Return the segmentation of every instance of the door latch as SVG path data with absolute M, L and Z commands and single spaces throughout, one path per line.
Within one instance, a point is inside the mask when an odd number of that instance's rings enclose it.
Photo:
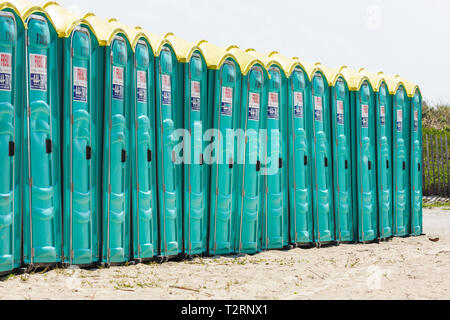
M 256 171 L 259 172 L 261 168 L 261 162 L 258 160 L 256 164 Z
M 325 164 L 325 167 L 328 167 L 328 159 L 326 156 L 324 160 Z
M 308 164 L 308 157 L 306 156 L 304 156 L 304 166 L 307 166 Z
M 92 158 L 92 150 L 91 146 L 87 145 L 89 146 L 86 146 L 86 158 L 87 160 L 91 160 Z
M 152 161 L 152 152 L 149 148 L 147 151 L 147 161 L 150 162 Z
M 47 154 L 51 154 L 52 152 L 52 140 L 50 139 L 46 139 L 46 152 Z
M 9 157 L 13 157 L 15 154 L 15 145 L 14 141 L 10 141 L 9 144 Z
M 282 169 L 283 165 L 283 159 L 281 158 L 279 158 L 279 169 Z
M 127 154 L 125 149 L 122 149 L 121 156 L 121 162 L 124 163 L 127 161 Z

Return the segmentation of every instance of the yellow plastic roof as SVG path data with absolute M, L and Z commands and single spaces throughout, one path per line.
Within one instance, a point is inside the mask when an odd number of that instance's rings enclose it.
M 160 40 L 160 38 L 143 29 L 139 26 L 136 26 L 133 28 L 126 26 L 126 30 L 129 34 L 130 37 L 133 50 L 135 50 L 136 46 L 139 41 L 139 40 L 144 39 L 150 44 L 152 52 L 156 52 L 154 50 L 155 46 L 157 46 Z
M 405 85 L 405 87 L 407 94 L 410 98 L 413 98 L 416 92 L 416 90 L 418 90 L 421 96 L 421 92 L 419 86 L 416 84 L 408 81 L 404 79 L 402 79 Z
M 346 82 L 346 79 L 344 75 L 340 72 L 340 69 L 333 68 L 326 66 L 323 65 L 319 63 L 323 72 L 324 72 L 326 78 L 328 82 L 329 86 L 334 86 L 336 83 L 339 77 L 342 77 Z
M 109 22 L 98 17 L 92 13 L 87 13 L 83 18 L 87 20 L 91 25 L 96 33 L 100 46 L 105 46 L 110 45 L 114 38 L 117 34 L 122 33 L 127 39 L 131 45 L 130 37 L 127 31 L 122 27 L 124 26 L 119 24 L 114 18 Z
M 360 71 L 361 72 L 367 76 L 369 78 L 375 92 L 378 92 L 383 82 L 384 82 L 389 88 L 388 83 L 383 72 L 380 72 L 376 74 L 371 72 L 366 71 L 365 69 L 361 68 Z
M 366 81 L 373 87 L 369 77 L 368 77 L 364 71 L 364 69 L 360 69 L 359 71 L 352 70 L 345 66 L 344 66 L 339 69 L 340 73 L 344 75 L 344 77 L 347 82 L 350 91 L 356 91 L 360 89 L 364 82 L 365 81 Z
M 201 48 L 205 58 L 208 68 L 217 70 L 221 68 L 224 62 L 228 59 L 233 59 L 239 66 L 237 57 L 235 57 L 233 53 L 227 51 L 213 44 L 212 44 L 205 40 L 202 40 L 197 43 L 197 46 Z
M 307 71 L 303 63 L 297 58 L 296 60 L 292 59 L 289 58 L 283 55 L 276 51 L 271 51 L 267 56 L 271 59 L 275 60 L 276 61 L 281 65 L 283 70 L 285 71 L 286 77 L 290 77 L 296 68 L 300 67 L 303 71 Z
M 184 63 L 190 61 L 195 51 L 197 51 L 204 57 L 203 51 L 197 44 L 189 42 L 181 38 L 177 37 L 172 33 L 168 33 L 163 37 L 173 46 L 178 61 Z
M 309 80 L 310 78 L 311 82 L 316 72 L 320 72 L 324 76 L 327 83 L 330 83 L 328 79 L 331 75 L 329 73 L 329 69 L 331 69 L 324 66 L 320 63 L 316 63 L 313 65 L 305 65 L 306 70 L 309 76 Z M 295 57 L 292 59 L 296 60 L 299 59 Z
M 8 8 L 15 12 L 22 22 L 24 25 L 19 9 L 12 3 L 7 1 L 4 1 L 0 2 L 0 11 Z
M 50 22 L 54 27 L 54 24 L 51 18 L 47 12 L 44 8 L 38 5 L 36 5 L 31 2 L 27 0 L 10 0 L 10 4 L 11 2 L 17 9 L 23 21 L 27 20 L 29 16 L 35 13 L 40 13 L 44 15 Z
M 247 53 L 254 56 L 256 58 L 263 62 L 266 69 L 269 70 L 273 65 L 277 66 L 285 73 L 286 77 L 288 77 L 283 65 L 280 62 L 273 58 L 268 55 L 265 55 L 259 52 L 252 48 L 249 48 L 244 51 Z
M 232 45 L 227 48 L 226 51 L 231 53 L 235 56 L 236 56 L 238 64 L 240 65 L 241 71 L 243 76 L 247 75 L 248 73 L 254 65 L 259 64 L 261 65 L 266 72 L 267 73 L 264 62 L 254 56 L 247 53 L 238 47 L 239 46 Z
M 47 12 L 52 19 L 59 37 L 69 37 L 73 31 L 76 27 L 83 24 L 90 28 L 97 38 L 97 36 L 94 29 L 88 21 L 80 16 L 73 13 L 61 6 L 57 2 L 49 1 L 45 3 L 44 2 L 43 7 Z
M 405 89 L 406 91 L 406 86 L 400 76 L 397 75 L 393 77 L 391 76 L 386 76 L 385 78 L 391 95 L 395 94 L 398 90 L 400 86 L 403 86 Z

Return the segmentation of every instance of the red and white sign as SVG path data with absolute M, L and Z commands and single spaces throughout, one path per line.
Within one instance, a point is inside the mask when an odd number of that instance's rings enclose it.
M 341 100 L 337 100 L 337 114 L 344 114 L 344 102 Z
M 74 84 L 75 86 L 79 86 L 87 88 L 87 69 L 85 68 L 78 67 L 74 67 Z
M 0 73 L 6 73 L 11 74 L 12 66 L 12 55 L 8 53 L 0 53 Z
M 137 70 L 137 88 L 142 89 L 147 89 L 147 74 L 145 71 Z
M 361 117 L 366 118 L 370 117 L 369 116 L 369 106 L 367 105 L 362 105 L 361 108 Z
M 385 117 L 386 113 L 385 108 L 385 106 L 380 106 L 380 115 L 381 117 Z
M 30 54 L 30 73 L 34 74 L 38 74 L 47 75 L 47 56 L 43 55 L 34 54 Z
M 227 103 L 232 104 L 233 102 L 233 88 L 227 87 L 222 87 L 222 101 L 223 103 Z
M 191 81 L 191 97 L 196 98 L 200 98 L 200 82 L 198 81 Z
M 322 97 L 315 96 L 314 98 L 315 108 L 317 110 L 323 111 L 322 110 L 323 106 L 322 101 Z
M 162 91 L 165 92 L 171 92 L 171 79 L 170 75 L 165 75 L 163 74 L 161 78 L 162 80 Z
M 122 67 L 119 67 L 113 66 L 113 84 L 123 86 L 124 84 L 124 71 Z
M 269 92 L 269 107 L 279 108 L 279 98 L 278 93 Z
M 397 112 L 397 122 L 403 122 L 403 111 L 402 109 L 398 109 Z
M 260 94 L 254 93 L 250 93 L 249 107 L 250 106 L 252 108 L 260 108 Z
M 303 98 L 303 93 L 299 92 L 294 92 L 294 106 L 302 106 L 304 105 Z

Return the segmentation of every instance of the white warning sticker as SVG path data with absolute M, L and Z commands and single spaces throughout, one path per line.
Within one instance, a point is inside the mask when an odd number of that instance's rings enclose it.
M 171 86 L 171 79 L 170 75 L 168 75 L 162 74 L 161 77 L 162 97 L 162 104 L 167 106 L 171 106 L 172 104 L 172 100 L 171 91 L 172 93 Z
M 113 99 L 122 100 L 124 99 L 124 68 L 120 67 L 113 66 L 113 72 L 112 91 L 112 95 Z
M 344 125 L 344 101 L 340 100 L 339 100 L 336 101 L 337 105 L 337 123 L 340 125 Z
M 314 96 L 314 103 L 315 117 L 315 121 L 323 122 L 323 108 L 322 97 Z
M 198 81 L 191 81 L 191 110 L 196 111 L 200 111 L 200 103 L 201 99 L 200 98 L 200 82 Z
M 88 87 L 87 70 L 86 68 L 78 67 L 74 67 L 73 70 L 73 100 L 76 101 L 83 102 L 87 102 Z
M 398 109 L 397 112 L 397 131 L 399 132 L 403 131 L 403 111 L 402 109 Z
M 147 75 L 146 71 L 138 70 L 137 71 L 137 98 L 138 102 L 142 102 L 143 103 L 147 102 Z
M 276 93 L 270 92 L 269 95 L 268 114 L 268 118 L 271 119 L 278 119 L 279 117 L 279 97 L 278 93 Z
M 294 116 L 298 118 L 303 118 L 304 116 L 304 108 L 303 93 L 301 92 L 294 92 Z
M 233 88 L 227 87 L 222 87 L 221 115 L 227 116 L 231 116 L 232 114 L 233 94 Z
M 250 93 L 249 96 L 248 118 L 250 120 L 254 120 L 259 121 L 260 103 L 260 94 L 256 93 Z
M 416 131 L 417 133 L 419 126 L 419 114 L 417 110 L 415 110 L 414 113 L 414 131 Z
M 30 84 L 30 88 L 33 90 L 47 91 L 47 56 L 43 55 L 35 54 L 30 54 Z
M 380 106 L 380 125 L 384 126 L 385 124 L 386 115 L 386 111 L 385 106 Z
M 361 126 L 364 128 L 368 128 L 369 124 L 369 106 L 367 105 L 361 105 Z
M 0 90 L 3 91 L 11 91 L 12 69 L 12 55 L 8 53 L 0 53 Z

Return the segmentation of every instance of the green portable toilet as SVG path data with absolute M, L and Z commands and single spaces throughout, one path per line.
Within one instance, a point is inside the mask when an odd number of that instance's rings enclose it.
M 311 82 L 311 103 L 306 112 L 310 130 L 308 137 L 310 144 L 311 152 L 313 196 L 314 239 L 318 247 L 327 244 L 335 243 L 336 239 L 335 234 L 335 225 L 333 195 L 332 153 L 331 126 L 331 110 L 329 80 L 327 81 L 326 70 L 319 62 L 310 67 L 308 71 Z
M 288 227 L 289 225 L 287 187 L 287 127 L 288 83 L 286 73 L 281 64 L 273 58 L 259 53 L 252 49 L 246 49 L 247 53 L 264 62 L 270 76 L 267 106 L 266 122 L 262 124 L 262 128 L 267 129 L 267 151 L 264 155 L 267 159 L 267 163 L 265 166 L 269 171 L 274 168 L 274 172 L 269 172 L 263 178 L 262 216 L 260 226 L 262 230 L 262 249 L 290 249 Z
M 0 179 L 0 276 L 13 271 L 21 266 L 21 234 L 22 177 L 21 166 L 22 144 L 22 119 L 24 104 L 25 47 L 25 30 L 24 23 L 17 8 L 9 2 L 1 2 L 0 7 L 0 167 L 2 171 Z
M 230 46 L 227 50 L 237 58 L 242 74 L 240 118 L 239 129 L 242 130 L 238 138 L 238 150 L 237 157 L 239 165 L 237 180 L 237 188 L 236 231 L 236 240 L 235 247 L 237 253 L 243 253 L 252 254 L 258 252 L 262 247 L 264 242 L 261 238 L 261 227 L 262 202 L 264 187 L 264 176 L 261 172 L 265 154 L 265 142 L 259 140 L 259 134 L 264 127 L 267 117 L 267 111 L 269 75 L 262 61 L 247 53 L 235 46 Z
M 357 241 L 357 221 L 353 211 L 355 203 L 352 192 L 354 192 L 352 181 L 352 167 L 353 163 L 352 154 L 352 123 L 351 118 L 354 113 L 354 107 L 352 103 L 351 89 L 347 76 L 346 78 L 340 69 L 331 69 L 324 67 L 329 83 L 331 116 L 333 167 L 333 180 L 336 240 L 340 243 L 352 243 Z
M 235 164 L 237 147 L 235 140 L 235 131 L 239 126 L 241 90 L 241 71 L 236 57 L 231 53 L 203 40 L 198 43 L 204 54 L 208 70 L 208 115 L 212 127 L 216 131 L 210 135 L 215 138 L 209 149 L 212 157 L 209 162 L 211 171 L 210 190 L 210 202 L 208 216 L 208 239 L 207 252 L 211 255 L 225 255 L 235 253 L 236 202 L 238 200 L 236 189 L 237 168 Z
M 87 21 L 63 8 L 55 2 L 47 2 L 43 6 L 54 22 L 59 39 L 59 75 L 62 83 L 60 96 L 61 100 L 61 126 L 62 178 L 63 251 L 62 262 L 77 265 L 91 265 L 99 261 L 100 207 L 101 201 L 100 178 L 98 174 L 101 167 L 101 127 L 103 111 L 99 95 L 98 68 L 98 62 L 99 48 L 97 39 L 93 29 Z
M 166 259 L 180 257 L 183 251 L 183 215 L 183 174 L 182 155 L 175 149 L 179 142 L 176 136 L 177 130 L 183 128 L 183 88 L 177 58 L 173 46 L 168 40 L 163 38 L 157 46 L 155 63 L 156 73 L 156 109 L 157 133 L 156 137 L 157 155 L 157 170 L 159 218 L 159 253 L 160 259 Z
M 53 265 L 62 262 L 62 251 L 61 186 L 60 164 L 61 160 L 60 139 L 60 109 L 58 71 L 58 55 L 57 34 L 53 22 L 44 9 L 25 0 L 11 1 L 18 9 L 27 26 L 26 56 L 26 96 L 28 108 L 23 129 L 23 164 L 24 168 L 23 175 L 24 186 L 23 191 L 23 263 L 29 267 Z
M 418 236 L 423 235 L 422 206 L 423 193 L 422 184 L 422 153 L 423 147 L 422 116 L 422 95 L 418 85 L 405 81 L 406 89 L 409 100 L 410 107 L 411 131 L 411 149 L 410 153 L 411 159 L 411 217 L 410 224 L 411 222 L 410 234 L 413 236 Z
M 286 73 L 287 81 L 287 105 L 286 126 L 287 156 L 287 175 L 288 185 L 289 235 L 290 243 L 295 246 L 304 247 L 309 247 L 314 245 L 313 223 L 313 216 L 311 170 L 311 159 L 308 136 L 310 130 L 305 111 L 310 106 L 311 84 L 306 70 L 309 65 L 297 58 L 290 59 L 277 52 L 273 52 L 268 55 L 277 60 L 283 67 Z
M 352 173 L 354 198 L 353 209 L 357 218 L 358 234 L 357 241 L 364 243 L 379 241 L 378 230 L 377 184 L 376 151 L 376 145 L 375 96 L 373 88 L 369 78 L 362 71 L 356 72 L 345 67 L 341 67 L 340 71 L 346 78 L 349 85 L 350 93 L 351 115 L 352 126 L 351 130 L 352 134 Z
M 410 227 L 410 170 L 410 157 L 409 153 L 410 147 L 410 112 L 408 102 L 408 98 L 405 85 L 398 75 L 394 77 L 387 77 L 388 84 L 392 101 L 392 105 L 393 113 L 392 117 L 393 139 L 392 151 L 393 157 L 393 228 L 394 236 L 399 237 L 405 237 L 409 235 Z
M 392 107 L 387 82 L 383 73 L 376 74 L 367 72 L 362 69 L 360 71 L 367 75 L 372 83 L 375 96 L 375 100 L 374 104 L 375 108 L 376 128 L 376 150 L 377 182 L 378 214 L 378 232 L 381 240 L 387 240 L 393 236 L 392 228 L 393 224 L 392 205 L 392 128 Z
M 160 39 L 139 27 L 132 28 L 116 21 L 111 21 L 114 25 L 126 31 L 129 37 L 133 54 L 132 86 L 130 116 L 131 129 L 130 133 L 131 193 L 131 230 L 130 241 L 132 242 L 130 255 L 133 261 L 137 263 L 153 259 L 158 254 L 158 241 L 156 171 L 156 137 L 155 128 L 156 124 L 155 109 L 155 82 L 154 49 Z
M 101 261 L 108 266 L 114 264 L 122 264 L 130 260 L 130 184 L 131 180 L 129 155 L 130 145 L 131 107 L 134 96 L 132 92 L 133 54 L 127 32 L 116 24 L 116 20 L 112 19 L 108 22 L 97 17 L 93 13 L 88 13 L 84 17 L 93 27 L 98 37 L 101 53 L 99 61 L 99 66 L 105 65 L 104 76 L 104 81 L 103 144 L 102 213 L 102 240 Z
M 208 111 L 208 78 L 206 62 L 201 48 L 194 44 L 168 33 L 164 37 L 173 45 L 179 64 L 179 76 L 182 80 L 184 91 L 182 103 L 184 116 L 184 128 L 189 137 L 185 137 L 184 154 L 184 185 L 183 252 L 188 256 L 197 255 L 205 253 L 207 248 L 207 243 L 209 195 L 210 169 L 204 161 L 203 151 L 207 145 L 203 140 L 204 133 L 211 127 Z

